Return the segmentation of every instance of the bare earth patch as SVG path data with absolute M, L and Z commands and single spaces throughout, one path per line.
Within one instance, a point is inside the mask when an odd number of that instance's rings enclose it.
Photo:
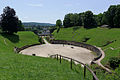
M 46 44 L 40 45 L 35 46 L 27 48 L 27 49 L 21 51 L 22 54 L 29 55 L 36 54 L 36 56 L 47 57 L 49 57 L 51 55 L 58 54 L 72 58 L 86 64 L 90 64 L 91 62 L 95 57 L 91 52 L 90 50 L 80 47 L 73 46 L 69 45 L 64 45 L 64 46 L 61 44 L 50 44 L 46 42 L 46 41 L 45 39 Z

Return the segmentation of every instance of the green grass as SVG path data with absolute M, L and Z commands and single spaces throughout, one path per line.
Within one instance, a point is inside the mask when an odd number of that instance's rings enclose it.
M 20 47 L 31 44 L 38 43 L 38 36 L 36 35 L 32 32 L 19 32 L 15 35 L 0 34 L 0 80 L 83 80 L 83 68 L 80 67 L 80 65 L 73 65 L 73 69 L 71 71 L 70 67 L 70 63 L 68 61 L 64 60 L 62 60 L 62 64 L 58 63 L 60 62 L 55 59 L 47 58 L 38 57 L 34 56 L 30 56 L 19 54 L 14 53 L 13 49 L 15 46 Z M 89 80 L 93 79 L 92 78 L 92 76 L 88 70 L 86 75 L 87 75 L 86 79 Z
M 0 79 L 3 80 L 82 80 L 83 78 L 83 72 L 80 70 L 84 70 L 80 67 L 78 67 L 74 65 L 74 69 L 72 71 L 70 68 L 70 63 L 67 61 L 62 61 L 62 64 L 60 64 L 57 60 L 48 58 L 43 58 L 31 56 L 17 55 L 19 54 L 15 55 L 7 54 L 7 57 L 6 54 L 1 54 L 2 58 L 0 58 Z M 87 74 L 89 75 L 85 78 L 90 78 L 88 79 L 86 80 L 91 80 L 92 76 L 89 76 L 90 73 Z
M 120 54 L 120 47 L 119 49 L 120 45 L 120 29 L 113 29 L 101 28 L 87 29 L 81 28 L 74 31 L 74 30 L 73 26 L 72 28 L 62 28 L 59 32 L 58 34 L 55 30 L 55 32 L 53 34 L 56 40 L 62 40 L 75 41 L 80 42 L 84 41 L 85 38 L 91 38 L 85 43 L 93 45 L 100 47 L 104 50 L 105 50 L 106 57 L 102 60 L 103 64 L 107 61 L 108 61 L 108 59 L 114 56 L 119 56 Z M 108 45 L 103 47 L 103 45 L 104 45 L 109 41 L 114 41 L 113 43 L 112 43 Z M 119 48 L 114 50 L 109 49 L 110 47 L 115 48 Z M 113 40 L 117 40 L 115 41 Z
M 4 34 L 0 34 L 0 45 L 1 43 L 0 48 L 0 52 L 13 52 L 14 47 L 17 46 L 15 47 L 20 47 L 31 44 L 39 43 L 38 40 L 38 36 L 36 35 L 32 32 L 26 31 L 27 32 L 22 31 L 24 32 L 18 32 L 17 34 L 13 35 Z
M 102 64 L 106 65 L 108 62 L 108 61 L 111 57 L 120 56 L 120 29 L 118 28 L 110 29 L 104 28 L 100 28 L 88 29 L 80 28 L 75 30 L 74 27 L 70 27 L 72 28 L 61 28 L 58 34 L 55 30 L 53 34 L 55 39 L 58 40 L 63 40 L 74 41 L 81 42 L 85 41 L 86 38 L 89 38 L 89 40 L 85 42 L 85 43 L 97 46 L 97 47 L 101 47 L 104 51 L 106 56 L 105 57 L 102 61 Z M 109 79 L 113 80 L 120 80 L 120 79 L 118 79 L 118 75 L 117 77 L 117 79 L 115 75 L 110 75 L 101 70 L 97 70 L 97 76 L 98 76 L 100 80 L 111 80 Z M 108 45 L 104 46 L 102 46 L 108 43 L 108 42 L 112 42 L 110 41 L 114 41 L 114 42 Z M 114 48 L 114 50 L 110 49 L 110 47 Z M 95 67 L 92 68 L 95 69 Z M 113 71 L 116 72 L 116 71 L 117 70 Z M 120 73 L 119 71 L 118 74 Z M 118 69 L 120 69 L 119 67 Z

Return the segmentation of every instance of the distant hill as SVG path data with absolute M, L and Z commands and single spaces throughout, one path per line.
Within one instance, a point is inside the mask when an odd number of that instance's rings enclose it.
M 26 26 L 54 26 L 55 24 L 48 23 L 44 23 L 32 22 L 23 22 L 23 25 Z

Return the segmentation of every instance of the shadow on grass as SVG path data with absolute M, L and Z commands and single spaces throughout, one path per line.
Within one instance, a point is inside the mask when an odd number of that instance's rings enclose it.
M 19 36 L 15 34 L 13 34 L 1 33 L 1 35 L 5 38 L 6 38 L 12 42 L 15 43 L 19 42 Z
M 75 26 L 74 28 L 73 26 L 73 31 L 75 31 L 81 28 L 80 26 Z

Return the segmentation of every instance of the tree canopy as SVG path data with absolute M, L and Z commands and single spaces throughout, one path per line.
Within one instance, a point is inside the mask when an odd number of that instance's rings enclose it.
M 62 26 L 62 22 L 59 18 L 56 22 L 56 26 L 61 27 Z
M 13 34 L 15 31 L 15 33 L 21 28 L 19 28 L 22 24 L 16 15 L 16 13 L 14 9 L 9 7 L 10 6 L 5 7 L 3 10 L 3 14 L 1 14 L 1 20 L 0 18 L 1 22 L 1 25 L 2 31 L 6 33 Z
M 58 33 L 62 25 L 62 22 L 59 18 L 56 22 L 56 26 L 58 26 L 57 33 Z
M 92 11 L 88 11 L 81 13 L 70 13 L 65 15 L 63 22 L 63 24 L 65 28 L 69 27 L 78 26 L 84 26 L 84 28 L 93 28 L 98 26 L 107 25 L 111 28 L 120 28 L 120 5 L 111 5 L 108 9 L 108 10 L 104 12 L 97 15 L 93 14 Z
M 87 28 L 93 28 L 97 26 L 96 21 L 95 21 L 93 13 L 90 11 L 86 11 L 84 14 L 84 21 L 83 19 L 84 23 L 84 27 Z

